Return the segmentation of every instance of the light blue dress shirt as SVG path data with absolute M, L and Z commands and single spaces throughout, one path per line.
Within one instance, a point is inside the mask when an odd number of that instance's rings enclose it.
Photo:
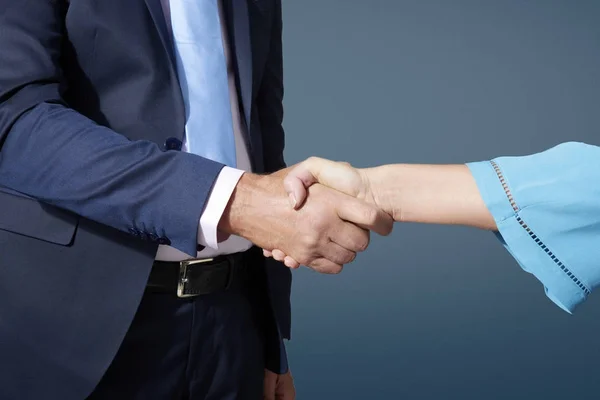
M 600 147 L 581 143 L 567 142 L 537 154 L 519 157 L 502 157 L 489 161 L 467 164 L 475 179 L 484 201 L 496 221 L 499 239 L 524 270 L 532 274 L 544 285 L 547 296 L 560 307 L 570 313 L 600 284 Z

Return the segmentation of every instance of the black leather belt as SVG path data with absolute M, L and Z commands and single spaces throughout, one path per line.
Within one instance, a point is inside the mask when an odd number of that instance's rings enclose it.
M 155 261 L 146 287 L 146 291 L 172 293 L 182 298 L 204 295 L 231 289 L 235 287 L 240 287 L 247 283 L 249 275 L 249 251 L 216 257 L 211 259 L 194 259 L 178 262 Z

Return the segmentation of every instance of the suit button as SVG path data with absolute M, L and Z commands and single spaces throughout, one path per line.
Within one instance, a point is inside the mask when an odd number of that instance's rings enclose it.
M 158 240 L 158 236 L 156 234 L 152 233 L 151 233 L 147 235 L 149 236 L 148 237 L 151 241 L 156 242 Z
M 182 141 L 174 137 L 169 137 L 165 142 L 164 146 L 165 150 L 173 150 L 180 151 L 182 148 Z

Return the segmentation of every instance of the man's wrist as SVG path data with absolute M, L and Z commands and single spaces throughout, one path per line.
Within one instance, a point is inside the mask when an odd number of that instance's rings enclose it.
M 244 237 L 249 228 L 248 225 L 248 217 L 258 201 L 260 202 L 260 198 L 264 198 L 265 188 L 265 180 L 269 177 L 249 173 L 245 173 L 238 182 L 222 215 L 218 225 L 218 230 L 226 233 Z

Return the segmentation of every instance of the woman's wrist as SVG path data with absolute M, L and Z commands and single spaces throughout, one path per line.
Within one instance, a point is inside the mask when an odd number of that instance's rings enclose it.
M 375 202 L 383 210 L 393 216 L 394 220 L 401 222 L 409 222 L 443 224 L 455 224 L 479 227 L 485 229 L 495 229 L 495 223 L 479 194 L 475 181 L 466 165 L 422 165 L 397 164 L 371 168 L 363 170 L 368 178 L 371 191 Z
M 363 174 L 369 196 L 372 202 L 383 211 L 394 217 L 394 221 L 399 221 L 395 216 L 396 210 L 394 205 L 400 203 L 400 194 L 395 191 L 400 190 L 402 185 L 395 185 L 394 182 L 396 180 L 399 169 L 399 165 L 382 165 L 382 166 L 360 169 L 361 174 Z

